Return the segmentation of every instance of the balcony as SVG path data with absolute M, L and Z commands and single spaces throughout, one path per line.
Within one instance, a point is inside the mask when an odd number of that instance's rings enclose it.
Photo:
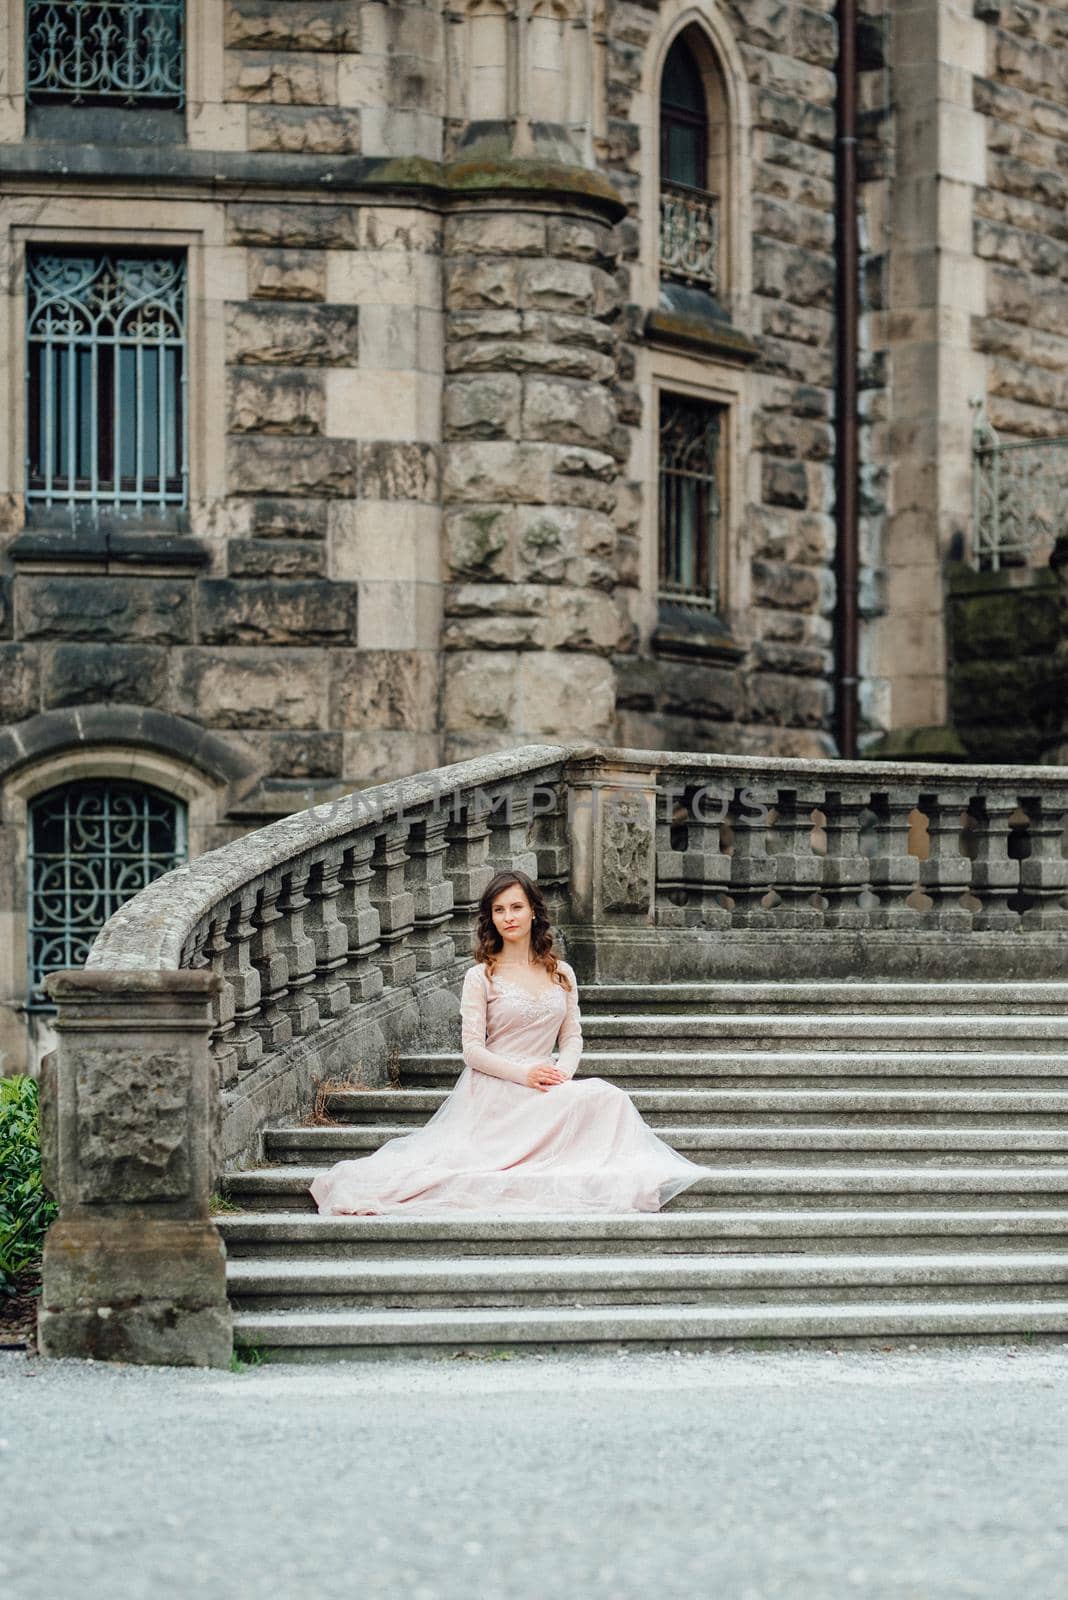
M 717 294 L 719 285 L 719 197 L 708 192 L 677 183 L 663 182 L 661 186 L 659 255 L 661 277 Z

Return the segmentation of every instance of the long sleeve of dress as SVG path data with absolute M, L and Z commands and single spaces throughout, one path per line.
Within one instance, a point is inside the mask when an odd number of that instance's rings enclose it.
M 570 966 L 561 963 L 571 983 L 571 990 L 565 991 L 566 1009 L 565 1016 L 559 1031 L 556 1065 L 569 1078 L 573 1077 L 582 1055 L 583 1041 L 575 975 Z
M 478 967 L 473 967 L 465 974 L 460 1002 L 462 1058 L 467 1067 L 526 1086 L 531 1065 L 509 1060 L 486 1048 L 487 1022 L 487 1011 L 485 982 Z

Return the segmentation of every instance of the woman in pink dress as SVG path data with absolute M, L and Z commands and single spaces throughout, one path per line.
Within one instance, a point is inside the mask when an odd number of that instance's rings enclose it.
M 648 1127 L 625 1092 L 601 1078 L 574 1079 L 583 1046 L 576 980 L 572 967 L 554 954 L 552 933 L 541 891 L 524 872 L 507 871 L 496 874 L 480 899 L 475 964 L 465 974 L 461 999 L 463 1070 L 449 1096 L 421 1129 L 389 1140 L 368 1157 L 339 1162 L 309 1186 L 321 1214 L 450 1213 L 465 1211 L 508 1213 L 656 1211 L 708 1170 L 671 1149 Z M 558 1035 L 559 1052 L 554 1062 L 550 1050 Z

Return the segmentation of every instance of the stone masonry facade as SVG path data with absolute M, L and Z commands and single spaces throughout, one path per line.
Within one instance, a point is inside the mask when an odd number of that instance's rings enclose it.
M 8 1070 L 23 1060 L 30 813 L 36 796 L 76 779 L 125 777 L 181 798 L 193 854 L 317 799 L 526 741 L 593 741 L 654 749 L 833 756 L 837 8 L 810 0 L 186 0 L 182 107 L 47 104 L 26 91 L 28 0 L 0 0 L 0 335 L 7 395 L 0 426 L 0 1051 Z M 967 538 L 974 398 L 1007 435 L 1068 434 L 1067 8 L 1015 0 L 861 0 L 860 69 L 862 724 L 867 745 L 948 722 L 944 570 Z M 188 492 L 176 510 L 47 506 L 27 499 L 27 252 L 167 251 L 187 264 Z M 660 82 L 668 49 L 684 36 L 707 88 L 721 232 L 714 305 L 665 301 L 658 266 Z M 718 605 L 701 616 L 662 604 L 658 576 L 658 405 L 673 393 L 714 406 L 720 419 Z

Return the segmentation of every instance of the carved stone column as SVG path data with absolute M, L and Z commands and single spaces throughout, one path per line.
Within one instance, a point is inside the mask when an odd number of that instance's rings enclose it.
M 61 1206 L 45 1242 L 39 1338 L 42 1354 L 157 1364 L 227 1366 L 232 1352 L 231 1315 L 226 1295 L 225 1250 L 209 1214 L 221 1102 L 208 1046 L 218 977 L 208 971 L 105 972 L 90 970 L 57 973 L 47 983 L 57 1007 L 57 1050 L 47 1058 L 42 1083 L 43 1152 L 46 1182 Z
M 602 756 L 586 761 L 580 759 L 569 767 L 569 816 L 571 860 L 572 953 L 580 978 L 637 981 L 657 979 L 656 963 L 667 951 L 650 936 L 655 921 L 656 813 L 656 778 L 653 769 L 630 769 Z

